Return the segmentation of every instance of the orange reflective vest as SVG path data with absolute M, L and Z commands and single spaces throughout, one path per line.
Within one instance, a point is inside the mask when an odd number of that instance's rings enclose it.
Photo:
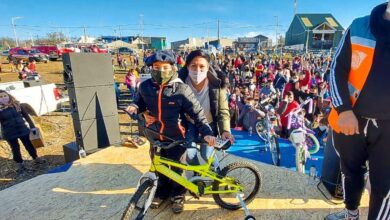
M 363 88 L 367 78 L 370 72 L 373 62 L 376 43 L 376 39 L 371 32 L 370 27 L 370 17 L 366 15 L 366 17 L 355 19 L 350 27 L 350 36 L 352 53 L 351 62 L 351 68 L 349 73 L 348 84 L 348 88 L 352 106 L 354 106 L 357 101 L 360 94 Z M 339 133 L 340 131 L 338 124 L 338 113 L 333 107 L 328 118 L 329 124 L 335 132 Z M 336 62 L 337 56 L 340 51 L 342 47 L 342 43 L 335 57 L 333 62 Z M 334 71 L 334 67 L 333 69 L 330 71 Z M 337 83 L 343 83 L 342 81 Z

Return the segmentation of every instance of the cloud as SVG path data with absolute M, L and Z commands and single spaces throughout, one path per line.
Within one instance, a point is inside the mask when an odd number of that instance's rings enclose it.
M 228 12 L 228 8 L 222 5 L 218 5 L 216 4 L 212 5 L 208 4 L 202 4 L 198 6 L 198 10 L 202 12 L 207 12 L 220 13 L 224 13 Z
M 257 31 L 249 31 L 251 32 L 237 33 L 230 35 L 226 36 L 226 38 L 232 39 L 236 39 L 240 37 L 254 37 L 260 35 L 260 34 L 270 38 L 273 39 L 275 38 L 273 34 L 272 36 L 272 32 L 268 31 L 259 32 Z
M 247 33 L 243 36 L 248 37 L 254 37 L 262 33 L 258 32 L 256 32 L 252 31 Z

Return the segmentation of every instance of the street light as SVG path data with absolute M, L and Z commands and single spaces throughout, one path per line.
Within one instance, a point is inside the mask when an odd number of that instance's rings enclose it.
M 12 17 L 11 20 L 12 25 L 15 39 L 15 42 L 17 47 L 19 46 L 17 37 L 16 32 L 15 24 L 15 20 L 23 18 L 21 17 L 17 16 L 19 17 Z

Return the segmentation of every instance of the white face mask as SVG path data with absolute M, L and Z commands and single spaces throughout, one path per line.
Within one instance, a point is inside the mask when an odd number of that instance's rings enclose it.
M 319 129 L 322 131 L 326 130 L 327 128 L 327 126 L 322 126 L 324 125 L 320 126 L 319 125 Z
M 1 105 L 5 105 L 9 104 L 9 99 L 10 101 L 9 96 L 2 96 L 4 97 L 0 97 L 0 103 Z
M 193 71 L 189 70 L 189 75 L 193 83 L 195 83 L 197 85 L 201 83 L 205 78 L 206 80 L 207 75 L 207 71 L 203 72 L 201 72 Z

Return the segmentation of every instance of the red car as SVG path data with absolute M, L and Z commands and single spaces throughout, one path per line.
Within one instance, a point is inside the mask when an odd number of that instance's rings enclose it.
M 80 52 L 80 50 L 75 44 L 71 43 L 66 43 L 62 44 L 59 44 L 58 47 L 61 52 L 61 53 L 65 53 Z
M 37 46 L 33 46 L 30 48 L 35 49 L 36 49 L 43 53 L 45 53 L 49 55 L 49 60 L 54 61 L 60 58 L 61 58 L 63 51 L 60 49 L 55 45 L 39 45 Z
M 36 49 L 27 48 L 15 47 L 17 48 L 12 48 L 9 50 L 9 54 L 8 58 L 10 62 L 11 61 L 18 62 L 19 60 L 28 61 L 34 60 L 38 62 L 44 62 L 46 63 L 48 61 L 49 55 L 45 53 L 43 53 Z
M 107 49 L 102 45 L 91 45 L 90 48 L 93 53 L 108 53 L 108 49 Z

